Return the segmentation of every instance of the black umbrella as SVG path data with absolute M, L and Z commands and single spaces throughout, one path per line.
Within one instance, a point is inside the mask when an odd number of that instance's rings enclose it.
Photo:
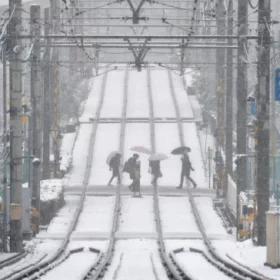
M 183 146 L 176 148 L 171 151 L 171 154 L 175 155 L 179 155 L 184 153 L 186 151 L 190 152 L 192 150 L 188 147 L 186 146 Z

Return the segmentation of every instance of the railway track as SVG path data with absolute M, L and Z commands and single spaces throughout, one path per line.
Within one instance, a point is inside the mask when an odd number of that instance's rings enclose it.
M 109 245 L 107 250 L 101 262 L 93 265 L 89 271 L 85 275 L 82 279 L 87 280 L 87 279 L 96 280 L 103 277 L 105 273 L 107 268 L 110 264 L 112 260 L 115 246 L 116 239 L 115 234 L 117 231 L 119 224 L 119 217 L 121 209 L 121 205 L 120 184 L 117 187 L 113 222 L 112 229 L 110 235 Z M 128 67 L 125 72 L 124 91 L 123 104 L 122 113 L 122 117 L 120 133 L 120 143 L 119 150 L 123 155 L 124 147 L 125 129 L 126 123 L 127 101 L 128 95 L 127 88 L 129 76 Z
M 235 264 L 232 262 L 227 260 L 220 255 L 218 253 L 207 234 L 202 220 L 200 216 L 199 211 L 191 191 L 187 189 L 189 201 L 194 215 L 197 226 L 202 236 L 203 241 L 207 249 L 207 253 L 203 250 L 192 248 L 191 247 L 189 251 L 201 254 L 208 262 L 222 272 L 227 276 L 233 279 L 242 280 L 246 280 L 250 279 L 255 280 L 273 280 L 269 278 L 264 276 L 253 270 L 240 265 Z M 183 147 L 185 145 L 184 140 L 184 133 L 180 113 L 172 79 L 172 75 L 170 71 L 168 71 L 168 75 L 170 86 L 170 90 L 174 104 L 177 119 L 179 135 L 180 143 Z M 169 255 L 172 260 L 176 263 L 176 254 L 180 253 L 183 249 L 177 249 L 172 251 Z M 187 279 L 193 279 L 194 276 L 189 275 Z M 181 271 L 184 269 L 177 264 Z
M 1 276 L 0 279 L 3 280 L 38 279 L 44 274 L 53 269 L 69 258 L 70 255 L 78 252 L 82 250 L 82 248 L 67 251 L 68 246 L 70 242 L 71 236 L 75 229 L 77 225 L 80 216 L 83 210 L 84 202 L 86 197 L 87 187 L 89 182 L 94 146 L 95 139 L 98 126 L 98 121 L 103 103 L 105 89 L 106 85 L 107 75 L 106 73 L 103 78 L 98 107 L 96 113 L 95 120 L 92 125 L 92 129 L 90 135 L 90 137 L 86 167 L 84 174 L 83 182 L 83 186 L 79 201 L 78 206 L 75 212 L 69 228 L 58 249 L 52 256 L 43 259 L 38 261 L 37 263 L 33 263 L 12 272 L 12 274 Z M 98 263 L 102 256 L 101 252 L 93 248 L 91 251 L 98 254 L 97 261 Z

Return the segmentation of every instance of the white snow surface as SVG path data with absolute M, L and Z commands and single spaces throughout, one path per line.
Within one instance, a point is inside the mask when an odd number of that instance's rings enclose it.
M 123 196 L 122 199 L 121 213 L 119 231 L 120 232 L 152 233 L 155 232 L 155 227 L 153 211 L 153 202 L 151 196 L 145 196 L 141 198 L 127 196 Z
M 225 228 L 222 224 L 221 220 L 215 211 L 213 207 L 213 203 L 211 198 L 207 197 L 195 197 L 194 199 L 198 209 L 199 213 L 200 216 L 203 222 L 205 230 L 207 235 L 217 236 L 217 237 L 221 236 L 223 238 L 228 237 L 232 236 L 228 234 Z
M 101 118 L 120 118 L 122 114 L 122 107 L 124 91 L 124 86 L 125 72 L 123 71 L 113 71 L 108 73 L 106 86 L 105 91 L 105 95 L 101 112 Z
M 165 197 L 161 196 L 159 200 L 159 204 L 162 224 L 163 229 L 163 233 L 180 233 L 193 234 L 196 236 L 201 236 L 195 222 L 195 220 L 187 197 Z
M 139 117 L 144 118 L 148 118 L 150 114 L 149 109 L 148 91 L 147 78 L 147 72 L 145 71 L 138 72 L 135 70 L 129 72 L 128 89 L 128 96 L 127 113 L 127 117 L 130 118 L 135 118 Z
M 79 120 L 81 122 L 86 122 L 90 121 L 91 118 L 95 118 L 96 116 L 97 111 L 101 94 L 101 89 L 104 76 L 98 76 L 94 78 L 93 78 L 91 82 L 91 90 L 89 94 L 88 98 L 84 106 L 84 109 L 82 114 Z
M 115 202 L 115 197 L 110 196 L 102 197 L 96 196 L 91 196 L 86 198 L 82 213 L 78 222 L 75 232 L 89 233 L 100 232 L 110 232 L 112 224 L 113 210 Z
M 62 184 L 62 180 L 60 179 L 49 179 L 47 180 L 41 180 L 40 183 L 40 200 L 43 201 L 57 200 L 61 196 L 63 189 Z
M 47 232 L 49 234 L 65 234 L 67 231 L 69 227 L 72 220 L 72 217 L 78 205 L 79 197 L 80 196 L 65 196 L 65 205 L 57 214 L 52 220 L 48 227 Z M 45 233 L 41 231 L 41 234 L 45 235 Z
M 176 118 L 175 109 L 170 91 L 170 86 L 168 78 L 168 74 L 166 70 L 154 70 L 152 71 L 151 72 L 151 83 L 152 93 L 154 108 L 154 115 L 155 117 L 166 118 Z
M 96 260 L 97 256 L 97 254 L 89 251 L 84 251 L 86 252 L 82 252 L 71 254 L 67 260 L 63 262 L 58 266 L 57 266 L 44 276 L 41 276 L 40 279 L 45 280 L 53 280 L 62 279 L 75 280 L 80 279 L 84 276 L 91 266 Z
M 182 77 L 177 74 L 170 72 L 173 82 L 175 94 L 177 101 L 180 113 L 180 117 L 183 118 L 194 118 L 194 116 L 191 104 L 189 100 L 189 98 L 184 88 L 183 81 Z
M 130 240 L 117 241 L 116 245 L 115 254 L 112 263 L 109 267 L 107 272 L 104 277 L 104 280 L 120 279 L 123 280 L 138 280 L 147 279 L 151 280 L 155 279 L 166 280 L 168 279 L 164 269 L 160 262 L 157 243 L 155 240 L 135 239 Z M 155 264 L 155 268 L 158 278 L 155 277 L 153 270 L 152 259 Z
M 92 124 L 81 124 L 80 127 L 76 142 L 78 142 L 77 143 L 74 148 L 73 155 L 73 167 L 70 172 L 70 173 L 66 175 L 64 180 L 64 184 L 66 187 L 70 185 L 82 185 L 83 180 L 86 169 L 87 159 L 88 153 L 88 149 L 92 127 Z
M 60 150 L 60 154 L 61 158 L 60 163 L 60 170 L 65 172 L 70 168 L 72 161 L 72 151 L 76 135 L 76 131 L 75 133 L 65 133 L 63 136 L 61 145 Z

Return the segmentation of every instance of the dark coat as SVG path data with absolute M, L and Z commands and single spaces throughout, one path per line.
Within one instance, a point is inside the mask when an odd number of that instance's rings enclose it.
M 183 155 L 181 159 L 182 163 L 182 173 L 185 175 L 189 175 L 191 170 L 194 170 L 192 166 L 189 158 L 188 155 Z
M 150 161 L 149 163 L 150 171 L 151 169 L 151 174 L 158 178 L 158 177 L 162 177 L 162 174 L 160 168 L 160 161 Z
M 118 173 L 119 175 L 120 162 L 121 164 L 120 160 L 120 156 L 118 154 L 113 157 L 112 158 L 109 163 L 110 169 L 114 170 L 113 171 L 113 175 L 117 176 Z

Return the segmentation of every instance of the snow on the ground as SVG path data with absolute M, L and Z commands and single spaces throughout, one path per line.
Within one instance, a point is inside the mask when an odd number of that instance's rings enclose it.
M 195 221 L 188 199 L 185 197 L 166 197 L 160 196 L 159 202 L 160 212 L 163 230 L 163 234 L 170 232 L 171 233 L 193 233 L 196 235 L 200 235 L 197 227 Z
M 103 106 L 101 112 L 101 118 L 120 118 L 122 114 L 122 108 L 124 92 L 124 87 L 125 71 L 111 71 L 113 72 L 109 72 L 107 78 L 107 82 L 105 90 L 106 92 L 105 97 L 103 102 Z
M 84 252 L 80 252 L 72 254 L 63 262 L 58 266 L 54 268 L 44 276 L 41 276 L 40 279 L 45 280 L 49 280 L 66 279 L 71 280 L 82 279 L 83 277 L 90 268 L 95 262 L 97 258 L 98 254 L 88 251 L 82 251 Z
M 212 198 L 206 197 L 195 197 L 194 199 L 198 209 L 200 217 L 201 217 L 207 235 L 226 237 L 226 236 L 230 237 L 222 223 L 222 222 L 215 210 L 214 211 L 213 205 Z
M 149 112 L 148 86 L 147 85 L 147 72 L 145 71 L 138 72 L 135 70 L 129 72 L 128 89 L 128 96 L 127 113 L 127 117 L 130 118 L 134 118 L 139 117 L 144 118 L 148 118 L 150 113 Z
M 176 259 L 186 273 L 190 275 L 192 279 L 201 280 L 207 279 L 224 280 L 228 280 L 233 279 L 222 272 L 216 268 L 205 259 L 202 255 L 198 253 L 188 252 L 184 252 L 182 253 L 176 254 Z
M 186 92 L 184 88 L 183 81 L 182 77 L 177 74 L 170 72 L 173 82 L 175 94 L 177 101 L 180 113 L 180 117 L 183 118 L 194 118 L 194 116 L 190 101 L 189 100 Z
M 94 78 L 93 78 L 91 82 L 91 90 L 87 100 L 86 101 L 83 112 L 80 118 L 79 119 L 80 122 L 86 122 L 90 121 L 91 118 L 95 118 L 96 117 L 96 113 L 98 108 L 99 102 L 101 95 L 101 89 L 104 76 L 99 76 Z
M 86 198 L 82 213 L 79 220 L 75 230 L 77 232 L 81 232 L 85 233 L 89 232 L 110 232 L 111 230 L 112 224 L 113 212 L 115 197 L 111 196 L 105 197 L 94 197 L 91 196 Z
M 155 240 L 136 239 L 134 240 L 128 240 L 118 241 L 116 244 L 115 254 L 112 263 L 109 267 L 104 277 L 104 280 L 120 279 L 125 280 L 138 280 L 147 279 L 152 280 L 154 279 L 167 280 L 166 272 L 160 262 L 157 243 Z M 157 279 L 154 273 L 155 269 L 158 278 Z M 152 267 L 154 262 L 154 268 Z
M 266 247 L 260 246 L 255 246 L 251 240 L 247 240 L 242 242 L 238 242 L 226 240 L 216 240 L 212 243 L 220 254 L 225 256 L 229 256 L 238 262 L 255 270 L 265 275 L 274 279 L 280 279 L 280 269 L 272 269 L 269 267 L 264 265 L 266 261 Z M 231 261 L 230 259 L 227 260 Z
M 70 168 L 72 161 L 72 153 L 73 147 L 75 140 L 76 136 L 76 132 L 74 133 L 65 133 L 63 136 L 61 145 L 60 150 L 60 154 L 61 158 L 60 163 L 60 170 L 64 172 L 65 172 Z
M 120 124 L 99 124 L 97 130 L 95 142 L 91 172 L 89 183 L 91 185 L 106 185 L 108 182 L 113 172 L 109 170 L 109 166 L 106 162 L 108 155 L 113 151 L 118 151 L 120 143 Z M 114 179 L 113 184 L 116 184 L 116 179 Z
M 141 232 L 148 233 L 155 232 L 155 227 L 153 211 L 153 202 L 151 196 L 143 196 L 142 198 L 127 196 L 123 196 L 122 199 L 120 222 L 119 228 L 119 232 L 137 232 L 135 233 Z
M 156 150 L 157 152 L 164 153 L 170 157 L 168 159 L 161 162 L 161 169 L 163 176 L 157 181 L 160 186 L 164 185 L 173 186 L 178 186 L 180 182 L 181 166 L 180 156 L 171 155 L 172 150 L 180 145 L 178 128 L 177 124 L 155 124 L 155 130 Z
M 170 86 L 168 78 L 168 72 L 165 70 L 155 70 L 151 71 L 151 84 L 152 92 L 154 107 L 154 115 L 155 117 L 166 118 L 175 118 L 176 116 L 175 109 L 170 91 Z
M 62 184 L 62 180 L 60 179 L 49 179 L 47 180 L 41 180 L 40 183 L 40 200 L 42 201 L 46 201 L 55 200 L 59 199 L 62 193 L 63 189 Z
M 70 173 L 65 176 L 64 182 L 65 188 L 69 185 L 82 185 L 86 169 L 88 152 L 88 149 L 90 138 L 92 128 L 92 124 L 81 124 L 74 149 L 72 159 L 73 167 L 70 172 Z
M 125 137 L 125 142 L 124 160 L 126 160 L 135 153 L 138 153 L 140 157 L 139 159 L 141 162 L 141 185 L 151 185 L 151 176 L 148 172 L 149 166 L 148 159 L 149 155 L 132 151 L 131 148 L 135 146 L 143 146 L 151 150 L 150 129 L 150 125 L 146 123 L 142 124 L 139 123 L 135 124 L 128 123 L 126 126 Z M 130 184 L 131 180 L 130 181 L 128 173 L 124 173 L 124 184 Z
M 72 220 L 72 218 L 76 209 L 77 208 L 80 197 L 78 196 L 65 196 L 65 205 L 57 214 L 52 220 L 48 227 L 47 232 L 49 234 L 65 234 L 67 231 L 69 227 Z M 42 235 L 46 234 L 43 232 L 41 232 Z

